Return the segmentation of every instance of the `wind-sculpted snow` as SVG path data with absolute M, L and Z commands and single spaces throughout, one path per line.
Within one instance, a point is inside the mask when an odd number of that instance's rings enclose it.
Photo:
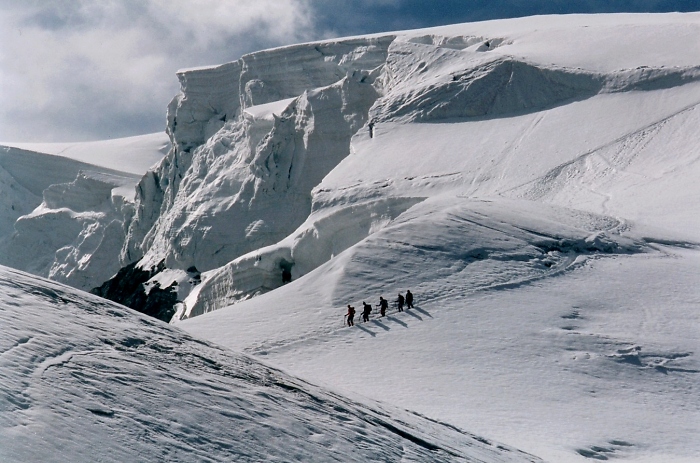
M 311 211 L 311 189 L 349 153 L 350 137 L 365 123 L 367 111 L 377 96 L 367 73 L 358 72 L 330 86 L 307 92 L 290 102 L 273 120 L 271 129 L 256 145 L 249 142 L 258 139 L 258 124 L 268 125 L 266 118 L 259 122 L 249 114 L 235 121 L 229 122 L 204 145 L 193 152 L 172 151 L 155 172 L 146 176 L 140 185 L 137 214 L 131 225 L 124 260 L 133 260 L 145 253 L 144 266 L 154 265 L 164 258 L 169 268 L 186 268 L 193 265 L 202 270 L 218 267 L 247 252 L 279 241 L 299 226 Z
M 237 61 L 218 66 L 206 68 L 179 71 L 177 75 L 180 82 L 181 91 L 169 104 L 167 114 L 167 132 L 170 137 L 174 147 L 182 151 L 189 151 L 201 144 L 222 127 L 226 121 L 235 119 L 239 112 L 240 103 L 239 92 L 239 78 L 242 65 Z
M 375 122 L 392 121 L 415 122 L 438 121 L 445 119 L 502 117 L 537 111 L 577 100 L 589 98 L 599 93 L 639 90 L 655 90 L 683 85 L 700 80 L 700 66 L 684 68 L 650 68 L 645 66 L 632 70 L 624 70 L 607 75 L 584 70 L 534 64 L 522 59 L 506 55 L 484 55 L 483 43 L 468 50 L 457 50 L 418 43 L 396 41 L 390 48 L 383 76 L 385 96 L 371 109 L 371 117 Z M 490 47 L 494 46 L 486 40 Z
M 175 146 L 182 151 L 189 151 L 204 143 L 228 121 L 233 120 L 240 115 L 241 109 L 300 96 L 306 91 L 334 84 L 357 70 L 371 70 L 385 63 L 387 49 L 394 37 L 388 35 L 369 38 L 361 38 L 297 45 L 248 54 L 236 61 L 218 66 L 183 70 L 178 72 L 181 88 L 181 92 L 171 102 L 168 108 L 168 132 Z
M 30 214 L 20 217 L 14 224 L 15 233 L 5 242 L 4 258 L 15 266 L 87 290 L 93 286 L 96 280 L 107 278 L 119 269 L 118 255 L 125 238 L 124 217 L 131 214 L 131 205 L 123 202 L 122 197 L 110 195 L 113 185 L 95 179 L 83 180 L 79 177 L 75 182 L 55 185 L 45 191 L 45 201 Z
M 162 461 L 394 461 L 539 462 L 538 458 L 411 413 L 369 402 L 356 402 L 292 377 L 241 354 L 235 354 L 120 306 L 69 288 L 5 268 L 0 268 L 0 324 L 0 460 L 13 462 Z
M 112 191 L 135 184 L 138 175 L 113 170 L 57 156 L 11 148 L 3 148 L 0 152 L 0 176 L 9 188 L 3 190 L 3 212 L 0 228 L 0 263 L 58 280 L 82 289 L 88 289 L 112 275 L 119 267 L 118 256 L 125 238 L 124 221 L 131 213 L 131 206 Z
M 292 279 L 297 279 L 314 270 L 334 257 L 387 225 L 403 212 L 424 198 L 391 198 L 358 203 L 317 214 L 312 214 L 306 222 L 287 238 L 276 244 L 249 253 L 220 268 L 213 270 L 204 276 L 204 282 L 196 288 L 179 309 L 176 318 L 181 319 L 193 317 L 272 290 L 283 285 L 282 270 L 286 268 L 290 270 Z
M 310 210 L 312 188 L 349 153 L 350 138 L 366 121 L 369 108 L 377 97 L 370 71 L 384 62 L 392 36 L 300 45 L 246 55 L 238 61 L 221 66 L 179 72 L 182 91 L 170 104 L 168 112 L 168 131 L 174 147 L 159 168 L 143 180 L 139 188 L 137 215 L 132 223 L 122 256 L 123 263 L 130 263 L 148 254 L 142 265 L 148 266 L 165 259 L 169 267 L 196 265 L 200 270 L 218 267 L 251 250 L 274 243 L 289 234 L 306 219 Z M 275 102 L 282 101 L 271 118 L 240 110 Z
M 373 271 L 354 268 L 394 270 L 395 279 L 408 279 L 420 290 L 444 278 L 456 284 L 465 280 L 477 288 L 516 283 L 546 276 L 566 268 L 580 255 L 640 252 L 644 242 L 638 238 L 637 242 L 620 234 L 627 226 L 614 218 L 539 206 L 534 203 L 498 201 L 477 202 L 467 201 L 457 207 L 454 199 L 429 200 L 417 206 L 424 198 L 398 198 L 372 201 L 339 208 L 331 213 L 314 215 L 291 236 L 276 245 L 257 250 L 203 276 L 203 281 L 184 302 L 175 318 L 190 318 L 272 290 L 282 286 L 281 269 L 289 267 L 295 280 L 311 272 L 347 250 L 343 266 L 351 274 L 326 288 L 333 297 L 323 301 L 330 307 L 342 305 L 344 300 L 352 300 L 355 289 L 338 284 L 343 281 L 362 281 L 359 285 L 367 291 L 379 291 L 393 280 L 378 279 Z M 394 249 L 392 253 L 382 258 L 380 249 Z M 420 255 L 420 262 L 407 262 L 416 254 Z M 435 275 L 431 269 L 440 269 Z
M 412 289 L 420 294 L 423 301 L 435 301 L 458 294 L 524 285 L 573 270 L 591 256 L 627 255 L 647 251 L 648 247 L 641 237 L 628 233 L 628 225 L 615 218 L 531 202 L 496 199 L 474 200 L 444 195 L 423 200 L 383 201 L 341 209 L 334 214 L 300 228 L 292 240 L 251 253 L 218 270 L 203 275 L 203 282 L 187 298 L 180 318 L 193 317 L 218 308 L 218 300 L 224 305 L 233 304 L 281 286 L 280 261 L 292 263 L 297 277 L 306 277 L 276 290 L 291 295 L 287 304 L 273 304 L 261 313 L 253 309 L 256 317 L 278 319 L 280 324 L 290 324 L 296 327 L 285 342 L 278 337 L 268 345 L 264 339 L 274 335 L 260 327 L 237 340 L 238 347 L 255 345 L 255 352 L 265 352 L 274 346 L 322 336 L 333 331 L 337 321 L 337 308 L 369 299 L 376 303 L 377 296 L 396 297 L 387 290 L 408 281 Z M 314 323 L 302 323 L 307 303 L 314 309 Z M 192 327 L 207 326 L 206 317 L 198 322 L 198 317 L 184 324 Z M 352 215 L 358 225 L 341 227 L 336 224 L 351 222 L 342 216 Z M 240 323 L 246 323 L 248 315 L 237 311 L 234 306 L 230 310 L 240 316 Z M 265 304 L 266 296 L 261 296 L 260 304 Z M 214 313 L 210 321 L 218 318 Z
M 384 64 L 388 46 L 394 39 L 393 35 L 380 35 L 375 37 L 364 37 L 298 45 L 253 53 L 242 57 L 241 90 L 241 103 L 244 108 L 298 96 L 305 91 L 330 85 L 359 70 L 372 70 Z

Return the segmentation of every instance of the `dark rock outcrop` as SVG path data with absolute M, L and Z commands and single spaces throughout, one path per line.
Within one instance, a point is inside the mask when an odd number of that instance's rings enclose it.
M 175 312 L 175 305 L 177 301 L 177 283 L 173 282 L 169 287 L 161 288 L 158 282 L 153 283 L 150 288 L 146 288 L 145 283 L 158 273 L 162 272 L 165 268 L 164 261 L 149 270 L 145 270 L 137 267 L 137 261 L 119 270 L 117 274 L 99 287 L 91 289 L 91 293 L 121 304 L 147 315 L 169 322 Z

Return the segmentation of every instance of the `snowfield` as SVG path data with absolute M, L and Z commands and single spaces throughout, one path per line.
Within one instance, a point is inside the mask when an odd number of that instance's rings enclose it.
M 239 458 L 254 460 L 427 461 L 464 457 L 468 461 L 527 461 L 536 457 L 562 463 L 619 459 L 638 462 L 700 462 L 700 359 L 700 183 L 700 40 L 700 13 L 545 16 L 484 22 L 329 40 L 260 51 L 222 65 L 178 71 L 181 91 L 168 106 L 166 131 L 172 146 L 157 166 L 126 168 L 101 160 L 99 174 L 87 174 L 74 147 L 75 160 L 62 164 L 51 157 L 8 148 L 0 152 L 0 185 L 3 189 L 0 262 L 85 289 L 150 310 L 178 327 L 170 328 L 97 299 L 5 270 L 5 300 L 25 297 L 50 315 L 9 316 L 8 346 L 35 350 L 0 379 L 11 382 L 10 392 L 35 387 L 47 419 L 88 429 L 120 429 L 114 449 L 161 459 Z M 56 441 L 79 460 L 91 442 L 65 442 L 58 435 L 27 447 L 13 439 L 16 455 L 47 456 Z M 77 396 L 89 405 L 60 405 L 42 392 L 39 371 L 64 385 L 60 397 Z M 378 317 L 378 297 L 392 301 L 409 289 L 416 295 L 415 308 Z M 22 401 L 1 432 L 19 437 L 21 423 L 41 428 L 47 420 L 22 416 Z M 376 306 L 370 321 L 348 328 L 343 321 L 348 303 L 361 311 L 363 301 Z M 43 179 L 19 161 L 26 155 L 62 166 Z M 25 340 L 52 336 L 71 346 L 53 353 Z M 528 452 L 477 444 L 461 428 Z M 134 196 L 114 193 L 140 173 Z M 120 152 L 115 141 L 102 144 L 105 159 Z M 61 368 L 43 369 L 40 359 L 62 359 Z M 90 395 L 92 383 L 111 393 L 101 398 Z M 404 424 L 375 426 L 379 415 Z M 132 435 L 151 435 L 148 445 L 128 439 Z M 118 393 L 139 383 L 137 395 Z M 355 435 L 347 437 L 349 413 Z
M 0 269 L 0 324 L 0 443 L 0 460 L 10 462 L 238 461 L 247 462 L 274 461 L 436 461 L 540 462 L 536 457 L 412 413 L 366 401 L 353 401 L 289 376 L 250 357 L 228 351 L 207 342 L 193 338 L 176 328 L 86 293 L 4 267 Z

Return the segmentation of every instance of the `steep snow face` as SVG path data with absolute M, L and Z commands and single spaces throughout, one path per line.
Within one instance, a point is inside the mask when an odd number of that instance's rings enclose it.
M 367 39 L 321 45 L 310 45 L 252 55 L 242 58 L 241 85 L 247 92 L 242 94 L 240 107 L 244 108 L 239 117 L 228 121 L 200 147 L 192 149 L 195 138 L 180 139 L 178 133 L 182 125 L 180 112 L 192 113 L 191 107 L 207 106 L 197 97 L 206 93 L 205 102 L 212 96 L 203 91 L 198 92 L 195 84 L 218 70 L 202 69 L 203 78 L 198 80 L 187 73 L 181 74 L 187 85 L 171 107 L 171 124 L 169 128 L 175 147 L 156 171 L 145 178 L 140 185 L 136 217 L 132 223 L 123 255 L 124 263 L 143 257 L 141 265 L 152 266 L 164 259 L 169 268 L 185 268 L 194 265 L 202 271 L 218 267 L 247 252 L 279 241 L 303 223 L 311 209 L 311 189 L 349 153 L 351 136 L 365 124 L 369 109 L 378 96 L 373 84 L 375 76 L 369 71 L 383 61 L 388 40 Z M 265 91 L 253 89 L 267 71 L 270 75 Z M 198 127 L 189 126 L 187 134 L 203 131 L 203 116 L 196 116 Z M 221 118 L 221 109 L 206 117 Z M 272 65 L 279 62 L 287 63 L 281 69 Z M 286 53 L 292 53 L 289 60 L 279 58 Z M 231 64 L 227 72 L 239 69 Z M 190 82 L 195 82 L 194 90 L 190 92 Z
M 310 89 L 328 86 L 359 70 L 372 70 L 384 64 L 388 46 L 394 40 L 394 35 L 386 35 L 298 45 L 254 53 L 241 58 L 243 68 L 241 76 L 241 105 L 245 108 L 296 96 Z
M 636 90 L 655 90 L 674 87 L 700 80 L 700 66 L 675 67 L 671 69 L 644 66 L 633 70 L 620 70 L 607 74 L 596 73 L 578 68 L 572 69 L 551 65 L 539 65 L 501 53 L 497 55 L 484 53 L 484 43 L 462 50 L 398 41 L 391 45 L 382 77 L 387 97 L 380 99 L 372 110 L 372 118 L 377 122 L 392 120 L 415 122 L 435 121 L 450 118 L 483 117 L 499 117 L 537 111 L 575 100 L 590 98 L 595 94 Z
M 365 400 L 354 401 L 294 378 L 242 354 L 232 353 L 113 303 L 37 277 L 0 267 L 0 324 L 0 441 L 0 460 L 7 461 L 77 462 L 100 461 L 235 461 L 252 462 L 297 459 L 303 461 L 436 461 L 540 462 L 537 457 L 410 413 Z
M 177 73 L 181 88 L 181 92 L 169 104 L 167 114 L 167 126 L 166 130 L 174 146 L 183 151 L 189 151 L 202 143 L 222 127 L 225 121 L 235 119 L 239 112 L 240 104 L 239 91 L 239 78 L 241 67 L 240 62 L 236 61 L 218 66 L 198 69 L 182 70 Z
M 179 306 L 174 319 L 190 318 L 264 293 L 284 285 L 283 271 L 289 271 L 289 279 L 298 279 L 384 227 L 406 210 L 425 198 L 388 198 L 367 201 L 314 213 L 291 235 L 278 243 L 248 253 L 221 267 L 204 274 L 202 284 L 198 285 Z
M 111 196 L 116 185 L 105 178 L 92 178 L 80 173 L 74 181 L 62 184 L 55 184 L 44 190 L 44 202 L 30 213 L 18 218 L 14 225 L 14 233 L 5 241 L 4 258 L 16 268 L 24 268 L 36 274 L 43 275 L 85 290 L 89 289 L 101 278 L 108 278 L 119 269 L 118 257 L 121 246 L 125 238 L 125 218 L 133 215 L 133 207 L 119 196 Z
M 348 74 L 362 69 L 371 70 L 383 64 L 386 58 L 386 51 L 394 36 L 379 36 L 328 42 L 297 45 L 248 54 L 236 61 L 218 66 L 182 70 L 177 73 L 182 90 L 171 102 L 168 108 L 168 122 L 167 131 L 179 151 L 189 151 L 204 143 L 228 121 L 235 120 L 243 109 L 300 96 L 305 91 L 331 85 L 339 81 Z

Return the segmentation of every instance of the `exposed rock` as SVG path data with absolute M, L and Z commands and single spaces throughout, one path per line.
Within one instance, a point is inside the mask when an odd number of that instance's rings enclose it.
M 139 268 L 136 262 L 123 268 L 112 278 L 99 287 L 92 289 L 91 293 L 124 305 L 144 314 L 152 316 L 166 322 L 170 321 L 175 311 L 174 307 L 177 301 L 177 283 L 173 282 L 170 286 L 162 289 L 157 281 L 147 290 L 144 284 L 151 278 L 165 269 L 163 261 L 149 270 Z

